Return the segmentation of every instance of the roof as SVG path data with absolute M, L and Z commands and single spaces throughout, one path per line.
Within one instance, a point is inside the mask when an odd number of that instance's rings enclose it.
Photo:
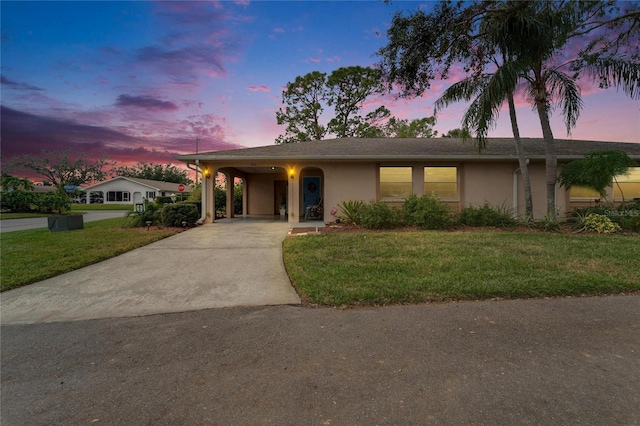
M 487 140 L 487 147 L 479 154 L 473 142 L 452 138 L 340 138 L 333 139 L 220 151 L 182 155 L 178 159 L 193 164 L 196 160 L 203 161 L 230 160 L 374 160 L 423 159 L 474 159 L 478 160 L 517 159 L 513 138 L 491 138 Z M 578 159 L 591 150 L 610 149 L 620 149 L 635 159 L 640 159 L 640 143 L 589 141 L 581 141 L 561 139 L 555 139 L 558 159 Z M 545 159 L 543 138 L 523 138 L 522 141 L 527 159 Z
M 118 176 L 106 181 L 104 181 L 86 188 L 84 190 L 89 191 L 95 188 L 108 182 L 111 182 L 115 180 L 125 180 L 139 184 L 148 187 L 157 191 L 175 192 L 179 192 L 178 186 L 181 184 L 175 183 L 144 179 L 120 176 Z M 184 185 L 184 192 L 190 192 L 192 188 L 188 185 Z

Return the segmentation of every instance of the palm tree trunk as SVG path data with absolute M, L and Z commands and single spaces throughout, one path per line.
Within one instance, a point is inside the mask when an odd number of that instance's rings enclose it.
M 556 210 L 556 205 L 555 201 L 556 197 L 557 165 L 557 157 L 554 139 L 549 120 L 547 105 L 546 100 L 542 100 L 536 99 L 536 106 L 542 129 L 544 143 L 546 162 L 546 178 L 547 200 L 547 215 L 551 218 L 555 219 L 557 215 Z
M 532 194 L 527 162 L 522 147 L 515 109 L 515 105 L 512 91 L 507 96 L 512 129 L 513 132 L 517 155 L 524 188 L 525 197 L 526 217 L 531 218 L 533 214 Z

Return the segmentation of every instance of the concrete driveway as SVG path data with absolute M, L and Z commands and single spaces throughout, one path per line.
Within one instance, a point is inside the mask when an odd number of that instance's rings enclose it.
M 300 299 L 292 287 L 282 261 L 282 243 L 290 226 L 285 222 L 245 220 L 235 220 L 230 222 L 204 225 L 91 266 L 23 287 L 2 293 L 0 299 L 2 324 L 70 321 L 92 319 L 136 316 L 236 306 L 256 306 L 300 303 Z

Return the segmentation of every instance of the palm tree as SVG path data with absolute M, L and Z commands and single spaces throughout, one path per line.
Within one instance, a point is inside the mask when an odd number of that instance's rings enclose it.
M 497 2 L 440 2 L 429 14 L 419 11 L 407 18 L 397 14 L 388 33 L 391 42 L 377 53 L 384 58 L 380 65 L 390 91 L 395 83 L 400 83 L 403 96 L 420 95 L 436 77 L 446 79 L 452 63 L 463 63 L 466 71 L 472 71 L 478 85 L 487 83 L 484 67 L 496 51 L 509 59 L 498 68 L 513 67 L 514 75 L 502 74 L 510 83 L 506 85 L 500 84 L 499 96 L 480 97 L 470 106 L 478 108 L 467 113 L 491 127 L 495 103 L 487 99 L 502 103 L 510 98 L 508 87 L 515 88 L 514 78 L 526 84 L 526 93 L 540 120 L 546 154 L 547 213 L 552 219 L 556 217 L 556 197 L 557 161 L 554 137 L 549 121 L 551 110 L 559 105 L 569 134 L 576 124 L 582 104 L 577 80 L 585 74 L 598 81 L 602 87 L 618 87 L 634 98 L 640 97 L 640 46 L 637 42 L 640 25 L 640 10 L 634 10 L 631 1 L 629 5 L 606 1 L 555 1 L 551 0 L 523 1 L 504 0 Z M 566 49 L 570 40 L 580 41 L 584 47 L 577 56 L 565 62 L 559 59 Z M 482 92 L 475 91 L 460 99 L 471 99 Z M 585 41 L 584 37 L 595 33 L 597 29 L 602 34 Z
M 463 128 L 471 130 L 475 133 L 479 151 L 485 148 L 488 131 L 496 124 L 502 104 L 507 100 L 514 139 L 525 195 L 525 211 L 526 217 L 533 217 L 533 205 L 531 187 L 526 156 L 524 154 L 517 119 L 513 94 L 515 90 L 518 76 L 522 70 L 517 67 L 522 64 L 504 62 L 504 67 L 496 62 L 497 69 L 495 73 L 491 74 L 474 75 L 450 86 L 434 104 L 434 111 L 436 112 L 454 102 L 461 101 L 468 101 L 475 97 L 463 117 L 462 124 Z

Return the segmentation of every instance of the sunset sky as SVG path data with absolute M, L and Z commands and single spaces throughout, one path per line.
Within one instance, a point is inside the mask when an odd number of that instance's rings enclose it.
M 275 113 L 281 105 L 281 93 L 287 82 L 314 70 L 328 73 L 342 66 L 372 66 L 379 60 L 373 54 L 387 42 L 386 33 L 394 13 L 432 7 L 430 2 L 339 1 L 213 1 L 61 2 L 1 1 L 1 99 L 2 152 L 3 162 L 18 154 L 68 148 L 94 156 L 104 154 L 121 164 L 140 161 L 172 163 L 179 154 L 195 152 L 196 137 L 200 139 L 199 152 L 244 147 L 271 145 L 285 127 L 277 125 Z M 603 91 L 590 82 L 581 83 L 584 107 L 572 138 L 611 141 L 640 142 L 640 103 L 615 90 Z M 422 98 L 400 101 L 391 96 L 378 97 L 367 104 L 370 109 L 385 104 L 397 118 L 417 118 L 433 115 L 432 103 L 449 83 L 438 81 Z M 542 137 L 538 120 L 531 108 L 520 99 L 519 116 L 523 137 Z M 435 128 L 441 133 L 460 126 L 464 103 L 442 111 Z M 511 133 L 506 112 L 491 137 L 510 137 Z M 554 135 L 560 139 L 567 136 L 558 111 L 553 117 Z

